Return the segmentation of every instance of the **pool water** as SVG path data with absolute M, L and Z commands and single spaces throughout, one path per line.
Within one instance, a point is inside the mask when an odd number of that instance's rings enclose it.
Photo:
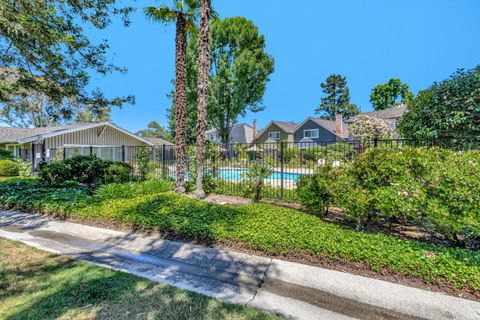
M 240 181 L 246 179 L 244 175 L 246 173 L 247 169 L 238 169 L 233 168 L 229 169 L 219 169 L 219 178 L 228 181 Z M 284 181 L 296 181 L 304 174 L 294 173 L 290 173 L 284 172 L 283 177 Z M 275 171 L 267 178 L 270 180 L 281 180 L 282 176 L 281 172 Z

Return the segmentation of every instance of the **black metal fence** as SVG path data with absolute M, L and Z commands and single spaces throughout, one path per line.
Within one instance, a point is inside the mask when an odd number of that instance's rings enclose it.
M 377 139 L 346 141 L 329 141 L 285 142 L 257 144 L 231 144 L 227 146 L 208 144 L 205 151 L 204 173 L 206 188 L 210 191 L 226 194 L 242 196 L 250 196 L 253 191 L 251 177 L 258 173 L 259 165 L 268 171 L 264 180 L 263 197 L 291 201 L 297 200 L 295 191 L 297 182 L 301 176 L 312 174 L 319 168 L 326 165 L 340 167 L 368 149 L 382 147 L 400 148 L 409 146 L 414 147 L 435 147 L 446 148 L 460 151 L 480 148 L 480 137 L 465 139 L 428 139 L 423 140 L 411 139 Z M 75 154 L 85 155 L 94 154 L 103 159 L 128 163 L 133 167 L 134 176 L 140 176 L 151 179 L 175 179 L 177 170 L 175 146 L 164 145 L 155 147 L 129 146 L 118 147 L 96 146 L 68 147 L 60 149 L 50 149 L 46 160 L 68 158 Z M 193 184 L 196 176 L 195 146 L 187 146 L 187 157 L 186 178 L 187 184 Z

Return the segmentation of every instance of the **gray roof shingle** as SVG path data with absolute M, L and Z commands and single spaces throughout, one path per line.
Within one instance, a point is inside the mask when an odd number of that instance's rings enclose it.
M 0 143 L 17 142 L 20 140 L 27 138 L 32 137 L 43 134 L 56 132 L 59 131 L 71 129 L 83 126 L 87 124 L 78 123 L 76 124 L 59 126 L 51 127 L 29 128 L 20 128 L 6 127 L 0 126 Z
M 340 137 L 345 139 L 349 137 L 348 130 L 348 125 L 344 123 L 343 124 L 343 132 L 341 133 L 337 133 L 336 130 L 336 122 L 331 120 L 327 120 L 323 119 L 310 117 L 309 119 L 318 124 L 327 130 Z
M 388 109 L 375 111 L 361 113 L 360 115 L 364 115 L 378 118 L 383 119 L 401 118 L 405 113 L 407 110 L 407 105 L 403 104 L 396 106 Z M 355 118 L 354 116 L 350 121 L 354 120 Z
M 275 124 L 285 132 L 288 133 L 294 133 L 296 128 L 298 124 L 294 122 L 275 121 L 272 121 L 272 124 Z

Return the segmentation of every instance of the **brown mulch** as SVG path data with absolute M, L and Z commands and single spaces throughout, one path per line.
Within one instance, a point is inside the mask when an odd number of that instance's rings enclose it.
M 348 273 L 418 288 L 430 291 L 443 293 L 449 295 L 472 300 L 480 301 L 480 292 L 472 290 L 468 288 L 458 289 L 447 281 L 440 279 L 438 284 L 429 283 L 418 277 L 392 272 L 386 269 L 378 271 L 372 269 L 364 263 L 358 262 L 353 262 L 341 259 L 333 259 L 302 251 L 292 251 L 284 255 L 271 255 L 255 249 L 243 243 L 226 240 L 217 242 L 205 239 L 190 238 L 180 234 L 160 232 L 151 228 L 137 227 L 130 224 L 112 220 L 88 218 L 61 217 L 66 221 L 99 227 L 114 229 L 127 232 L 136 232 L 173 241 L 177 241 L 213 247 L 226 250 L 232 250 L 249 254 L 304 264 Z

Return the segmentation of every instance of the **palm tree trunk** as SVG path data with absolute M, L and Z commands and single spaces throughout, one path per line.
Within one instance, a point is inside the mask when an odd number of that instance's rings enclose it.
M 186 45 L 187 41 L 186 18 L 183 14 L 178 14 L 176 25 L 176 81 L 175 85 L 176 89 L 175 104 L 176 115 L 175 130 L 175 142 L 177 150 L 176 159 L 176 192 L 181 193 L 186 193 L 185 184 L 186 156 L 185 158 L 186 148 L 185 115 L 186 109 L 186 84 L 187 80 L 186 61 Z
M 210 20 L 211 0 L 201 0 L 201 20 L 199 41 L 198 74 L 198 96 L 197 125 L 196 162 L 196 170 L 197 174 L 196 181 L 196 196 L 202 198 L 206 197 L 203 188 L 203 167 L 205 155 L 205 134 L 206 110 L 208 102 L 208 86 L 210 67 Z

